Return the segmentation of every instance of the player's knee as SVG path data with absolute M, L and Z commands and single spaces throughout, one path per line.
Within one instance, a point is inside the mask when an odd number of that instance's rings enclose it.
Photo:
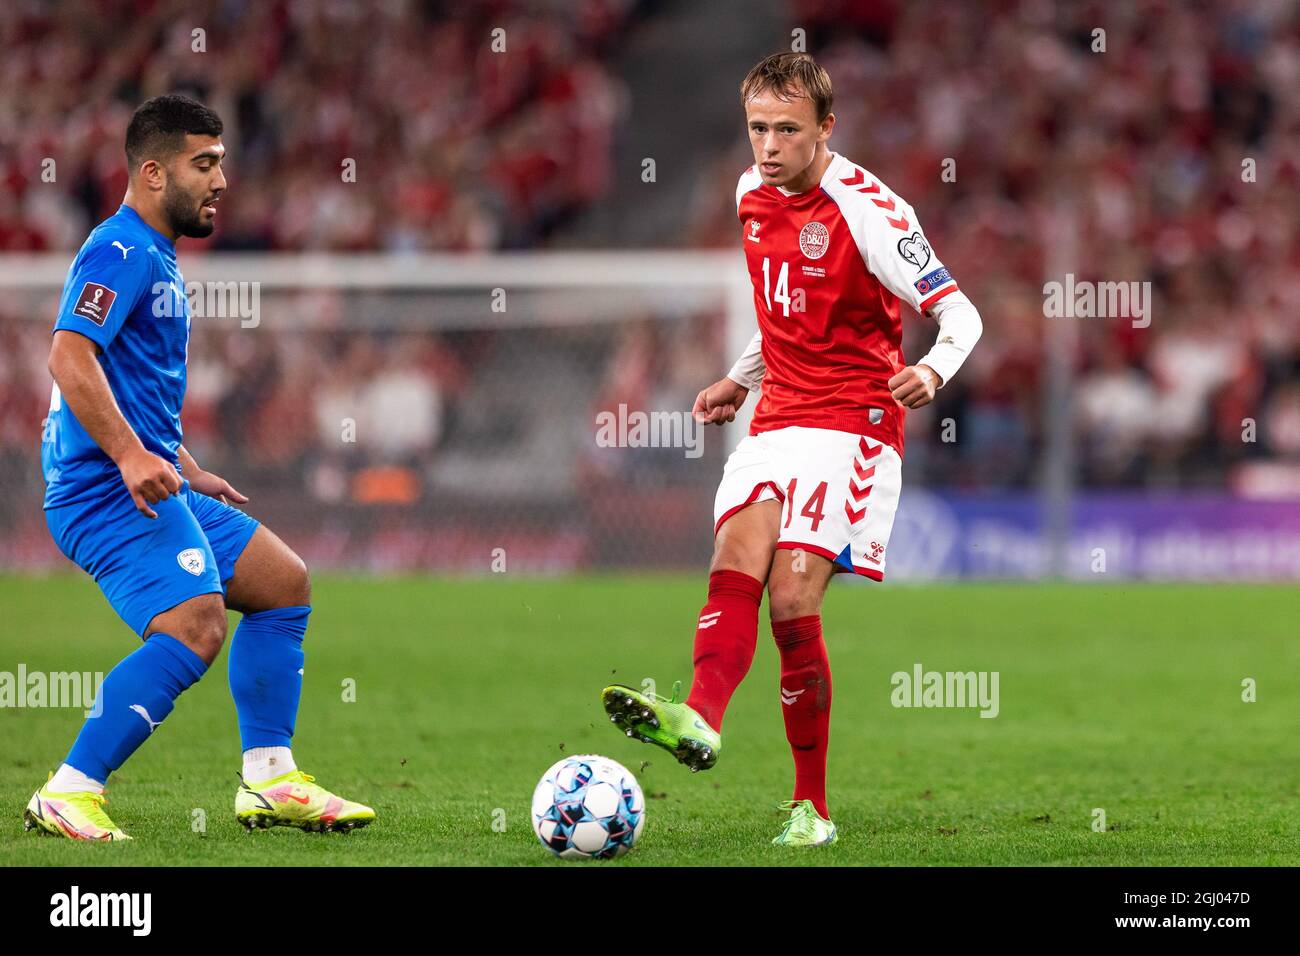
M 291 552 L 285 587 L 286 599 L 298 606 L 309 606 L 311 602 L 311 586 L 310 575 L 304 561 L 295 553 Z
M 720 537 L 716 544 L 710 567 L 710 573 L 725 570 L 742 572 L 760 581 L 765 580 L 771 565 L 772 551 L 770 542 L 750 539 L 735 535 Z
M 218 596 L 216 600 L 202 602 L 189 613 L 173 635 L 178 640 L 185 644 L 209 665 L 218 655 L 225 641 L 227 630 L 226 609 Z
M 734 546 L 716 548 L 710 566 L 710 573 L 723 570 L 739 571 L 761 580 L 762 575 L 755 574 L 755 570 L 766 563 L 761 555 L 753 551 Z
M 771 620 L 776 621 L 789 620 L 820 613 L 821 597 L 820 591 L 797 578 L 783 576 L 770 579 L 768 587 L 769 609 Z

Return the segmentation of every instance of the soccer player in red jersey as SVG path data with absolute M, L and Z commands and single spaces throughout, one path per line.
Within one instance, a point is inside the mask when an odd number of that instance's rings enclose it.
M 731 423 L 752 389 L 762 388 L 750 429 L 725 466 L 715 502 L 715 543 L 707 599 L 695 631 L 693 684 L 684 702 L 617 685 L 605 689 L 602 701 L 613 722 L 630 736 L 665 747 L 692 770 L 708 769 L 718 759 L 724 710 L 754 658 L 762 593 L 767 588 L 773 635 L 781 655 L 781 703 L 796 773 L 789 820 L 773 843 L 792 846 L 825 845 L 837 839 L 826 801 L 825 776 L 832 680 L 819 617 L 823 596 L 833 572 L 848 572 L 883 581 L 890 533 L 899 498 L 905 410 L 925 406 L 961 366 L 983 331 L 980 316 L 933 250 L 912 208 L 870 171 L 827 148 L 835 124 L 830 77 L 808 54 L 784 53 L 767 57 L 751 70 L 740 88 L 755 162 L 740 178 L 736 192 L 738 228 L 754 290 L 758 332 L 728 375 L 700 392 L 693 411 L 699 422 Z M 901 303 L 938 319 L 938 341 L 918 363 L 908 365 L 902 354 Z

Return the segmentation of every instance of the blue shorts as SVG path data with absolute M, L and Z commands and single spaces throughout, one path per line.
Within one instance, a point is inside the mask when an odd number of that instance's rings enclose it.
M 202 594 L 225 593 L 225 584 L 233 576 L 235 563 L 260 523 L 240 510 L 192 490 L 187 480 L 178 493 L 151 506 L 158 516 L 153 520 L 139 512 L 122 483 L 102 498 L 45 510 L 46 520 L 56 544 L 66 556 L 93 577 L 116 612 L 141 638 L 154 616 Z

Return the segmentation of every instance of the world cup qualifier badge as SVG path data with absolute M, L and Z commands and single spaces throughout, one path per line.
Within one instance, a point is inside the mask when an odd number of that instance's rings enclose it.
M 815 220 L 806 224 L 802 229 L 799 236 L 799 243 L 802 254 L 809 259 L 817 259 L 822 257 L 828 249 L 829 237 L 829 231 L 825 225 Z
M 72 313 L 88 319 L 97 325 L 103 326 L 116 296 L 114 291 L 103 285 L 92 282 L 85 282 Z

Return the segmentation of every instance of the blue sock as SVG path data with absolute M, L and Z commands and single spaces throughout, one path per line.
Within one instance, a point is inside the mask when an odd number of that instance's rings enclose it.
M 173 709 L 175 698 L 203 676 L 208 666 L 191 649 L 169 635 L 154 633 L 135 651 L 122 660 L 103 680 L 92 716 L 87 718 L 65 762 L 95 780 L 105 783 L 112 772 L 118 769 Z
M 231 642 L 229 658 L 229 683 L 236 707 L 243 751 L 261 747 L 289 746 L 293 734 L 302 686 L 302 670 L 305 658 L 302 645 L 311 608 L 306 605 L 267 610 L 244 615 Z

